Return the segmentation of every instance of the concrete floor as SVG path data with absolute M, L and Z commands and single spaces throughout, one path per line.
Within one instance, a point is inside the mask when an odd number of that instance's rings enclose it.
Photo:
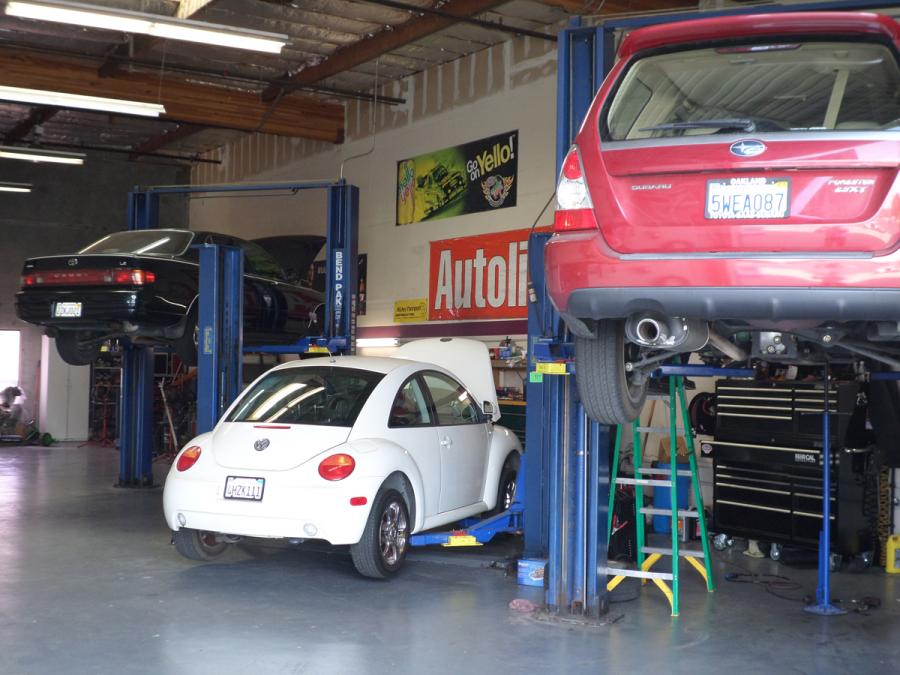
M 717 555 L 718 592 L 708 595 L 696 575 L 684 573 L 681 617 L 673 620 L 660 593 L 647 587 L 636 600 L 612 605 L 613 624 L 602 627 L 544 623 L 506 607 L 516 597 L 541 602 L 542 590 L 520 587 L 500 570 L 479 566 L 484 559 L 442 550 L 417 552 L 397 580 L 377 583 L 357 576 L 346 554 L 272 547 L 230 551 L 225 561 L 195 565 L 177 556 L 161 514 L 161 490 L 121 490 L 112 488 L 119 458 L 113 449 L 61 446 L 51 448 L 0 446 L 0 672 L 5 675 L 55 673 L 458 673 L 717 673 L 727 669 L 739 673 L 858 673 L 894 671 L 900 659 L 900 579 L 873 569 L 860 574 L 842 572 L 834 577 L 834 595 L 843 599 L 880 596 L 883 606 L 867 615 L 820 618 L 801 612 L 801 603 L 773 597 L 760 585 L 725 582 L 724 573 L 742 568 L 785 574 L 812 592 L 815 571 L 748 559 L 736 550 Z M 632 579 L 615 596 L 619 601 L 636 595 Z M 158 464 L 159 482 L 169 468 Z

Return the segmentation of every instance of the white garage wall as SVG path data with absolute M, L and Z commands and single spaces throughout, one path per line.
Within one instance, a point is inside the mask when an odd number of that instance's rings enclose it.
M 360 252 L 369 254 L 367 286 L 368 314 L 360 319 L 360 327 L 392 324 L 394 300 L 428 296 L 428 243 L 433 240 L 527 227 L 531 225 L 555 188 L 555 44 L 522 37 L 383 87 L 383 95 L 407 98 L 405 106 L 376 106 L 376 136 L 372 150 L 370 102 L 347 103 L 347 142 L 340 146 L 260 135 L 248 136 L 240 142 L 215 153 L 224 164 L 196 168 L 191 178 L 196 184 L 206 183 L 338 178 L 343 160 L 345 177 L 360 188 Z M 519 131 L 517 206 L 493 212 L 442 219 L 400 227 L 395 226 L 396 162 L 402 159 L 515 129 Z M 312 195 L 253 198 L 194 199 L 191 206 L 191 227 L 230 233 L 247 239 L 276 234 L 324 233 L 325 206 L 324 193 Z M 548 210 L 541 222 L 551 223 L 553 210 Z

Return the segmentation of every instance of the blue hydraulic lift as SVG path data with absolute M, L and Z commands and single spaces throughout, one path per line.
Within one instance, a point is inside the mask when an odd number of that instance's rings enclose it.
M 605 569 L 608 543 L 601 529 L 608 516 L 610 429 L 588 420 L 580 403 L 573 378 L 553 374 L 574 373 L 571 364 L 554 363 L 573 359 L 573 346 L 562 321 L 550 302 L 545 289 L 543 247 L 550 235 L 535 232 L 529 242 L 529 268 L 536 301 L 529 304 L 529 370 L 532 374 L 527 384 L 526 451 L 523 458 L 524 552 L 526 556 L 547 557 L 546 604 L 551 611 L 597 616 L 608 610 Z M 585 27 L 577 17 L 558 37 L 556 159 L 557 174 L 596 93 L 615 61 L 616 39 L 620 32 L 646 26 L 703 18 L 760 13 L 874 9 L 885 6 L 884 0 L 844 0 L 801 4 L 758 6 L 711 12 L 695 12 L 616 19 Z M 817 603 L 820 613 L 829 613 L 827 551 L 823 572 L 821 563 Z M 707 375 L 687 366 L 677 372 L 669 365 L 659 370 L 656 376 L 684 374 Z M 829 533 L 825 530 L 821 547 L 825 552 Z
M 250 184 L 140 187 L 129 193 L 128 229 L 148 229 L 158 227 L 160 195 L 289 192 L 323 190 L 327 192 L 328 206 L 327 215 L 325 321 L 323 336 L 304 339 L 294 345 L 242 346 L 243 258 L 241 250 L 230 246 L 204 245 L 200 247 L 200 287 L 197 406 L 197 433 L 209 431 L 242 387 L 242 354 L 246 352 L 286 353 L 304 353 L 312 347 L 326 348 L 333 353 L 352 353 L 355 347 L 356 325 L 356 300 L 359 192 L 357 187 L 340 180 L 332 182 L 323 181 Z M 152 486 L 153 429 L 153 349 L 147 346 L 125 345 L 123 356 L 120 408 L 121 412 L 119 487 Z

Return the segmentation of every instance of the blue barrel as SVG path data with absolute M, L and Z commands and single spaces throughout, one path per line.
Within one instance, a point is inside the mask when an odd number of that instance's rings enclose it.
M 677 476 L 678 509 L 687 509 L 691 484 L 691 476 Z M 671 509 L 670 487 L 654 486 L 653 502 L 654 508 Z M 652 521 L 654 531 L 658 533 L 671 533 L 671 516 L 654 515 Z M 690 465 L 686 463 L 677 464 L 678 470 L 690 470 Z M 670 469 L 670 464 L 658 462 L 656 468 L 665 469 Z M 653 479 L 666 479 L 666 476 L 654 475 Z

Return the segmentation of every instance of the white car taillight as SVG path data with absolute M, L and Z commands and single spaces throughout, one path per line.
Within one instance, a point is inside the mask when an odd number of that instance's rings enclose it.
M 597 225 L 593 212 L 593 205 L 584 174 L 583 166 L 577 146 L 572 146 L 563 163 L 559 178 L 557 189 L 557 205 L 554 222 L 554 230 L 559 231 L 566 231 L 590 229 L 596 229 Z

